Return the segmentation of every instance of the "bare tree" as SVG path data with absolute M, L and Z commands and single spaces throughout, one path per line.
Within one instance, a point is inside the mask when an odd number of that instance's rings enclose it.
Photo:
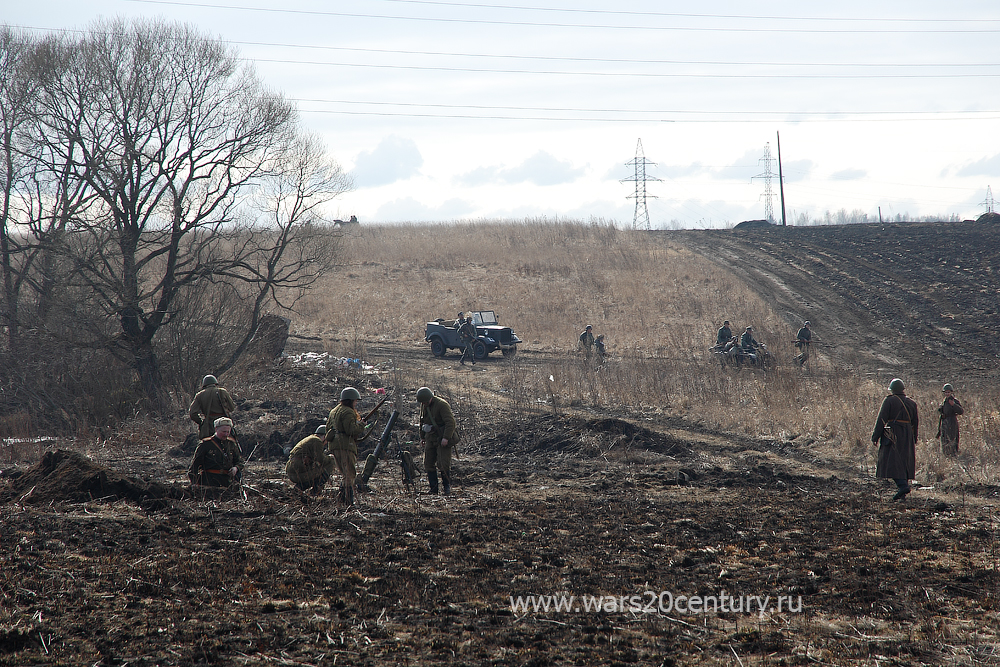
M 177 317 L 177 295 L 206 281 L 229 281 L 253 292 L 256 307 L 245 339 L 250 337 L 265 301 L 279 299 L 285 290 L 306 287 L 328 266 L 330 235 L 310 234 L 323 203 L 350 188 L 338 166 L 322 157 L 312 142 L 301 140 L 293 107 L 281 96 L 268 90 L 228 45 L 201 36 L 188 27 L 160 22 L 97 22 L 80 42 L 63 51 L 63 66 L 49 71 L 43 82 L 43 116 L 37 136 L 50 155 L 60 155 L 69 182 L 84 185 L 91 199 L 75 207 L 57 246 L 63 260 L 71 264 L 69 286 L 90 292 L 103 317 L 117 321 L 118 333 L 103 340 L 98 326 L 85 344 L 101 344 L 133 368 L 152 409 L 165 408 L 162 377 L 153 341 L 158 331 Z M 267 224 L 249 202 L 270 202 Z

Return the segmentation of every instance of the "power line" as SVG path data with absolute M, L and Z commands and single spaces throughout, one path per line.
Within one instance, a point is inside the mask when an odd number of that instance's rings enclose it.
M 463 24 L 500 25 L 523 27 L 537 27 L 591 29 L 659 31 L 700 32 L 755 33 L 841 34 L 885 34 L 887 30 L 877 28 L 867 29 L 863 28 L 839 29 L 818 28 L 732 27 L 667 26 L 633 25 L 583 24 L 481 19 L 468 19 L 445 17 L 426 17 L 400 16 L 345 12 L 267 8 L 192 2 L 181 2 L 174 0 L 125 0 L 129 2 L 158 5 L 163 5 L 312 16 L 321 16 Z M 914 29 L 894 28 L 887 32 L 918 34 L 986 34 L 1000 32 L 1000 28 L 920 28 Z M 969 19 L 969 23 L 983 23 L 974 19 Z
M 771 15 L 736 15 L 638 11 L 568 8 L 555 8 L 509 5 L 496 5 L 481 3 L 453 2 L 444 2 L 437 0 L 381 0 L 385 2 L 393 2 L 403 4 L 426 5 L 453 7 L 466 7 L 492 9 L 508 9 L 529 11 L 610 15 L 648 16 L 675 18 L 711 18 L 751 20 L 787 20 L 798 21 L 802 20 L 839 22 L 854 21 L 873 22 L 871 21 L 935 23 L 983 21 L 1000 21 L 1000 19 L 963 19 L 953 18 L 931 19 L 909 18 L 887 18 L 798 17 Z
M 714 73 L 631 72 L 601 72 L 545 70 L 490 69 L 486 68 L 359 63 L 327 62 L 262 58 L 245 58 L 248 62 L 322 66 L 423 71 L 460 72 L 482 74 L 516 74 L 570 76 L 620 77 L 664 78 L 723 79 L 808 79 L 831 80 L 880 79 L 912 79 L 999 78 L 1000 72 L 988 73 L 856 74 L 759 74 L 737 73 L 728 74 Z
M 842 68 L 846 67 L 867 68 L 967 68 L 1000 67 L 1000 62 L 960 63 L 918 62 L 811 62 L 692 60 L 670 59 L 642 59 L 531 55 L 507 53 L 483 53 L 405 50 L 338 46 L 328 45 L 217 39 L 220 43 L 238 46 L 243 46 L 334 51 L 411 56 L 415 55 L 441 57 L 521 60 L 551 62 L 577 62 L 615 64 L 658 65 L 732 66 L 743 67 L 819 67 Z M 14 28 L 46 33 L 55 32 L 86 34 L 91 31 L 81 29 L 51 28 L 36 26 L 10 25 Z M 295 63 L 299 61 L 278 61 Z
M 657 109 L 649 110 L 610 108 L 544 107 L 527 107 L 523 106 L 454 104 L 347 100 L 304 98 L 289 98 L 296 102 L 328 103 L 335 104 L 440 108 L 534 111 L 605 113 L 624 113 L 694 115 L 765 115 L 771 118 L 822 116 L 885 115 L 923 117 L 931 117 L 943 114 L 952 114 L 960 117 L 1000 113 L 996 111 L 976 111 L 962 110 L 946 111 L 807 111 L 754 111 Z

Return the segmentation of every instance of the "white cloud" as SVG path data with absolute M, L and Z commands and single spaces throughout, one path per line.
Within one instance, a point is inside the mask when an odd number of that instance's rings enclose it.
M 958 170 L 957 176 L 1000 176 L 1000 153 L 991 157 L 982 159 L 967 165 Z
M 407 179 L 418 174 L 424 160 L 416 144 L 413 140 L 393 135 L 384 138 L 373 151 L 364 151 L 358 155 L 353 171 L 356 187 L 370 187 L 388 184 Z
M 457 198 L 448 200 L 436 207 L 429 206 L 411 197 L 406 197 L 382 204 L 378 209 L 375 216 L 378 220 L 390 222 L 418 222 L 451 220 L 468 216 L 476 210 L 474 206 L 467 201 Z
M 530 183 L 541 186 L 547 186 L 571 183 L 586 173 L 586 169 L 574 167 L 567 161 L 562 161 L 544 151 L 539 151 L 515 167 L 505 168 L 496 166 L 480 167 L 460 176 L 456 179 L 459 183 L 469 186 L 485 185 L 495 183 L 509 184 Z
M 859 180 L 865 178 L 867 175 L 867 171 L 862 169 L 850 168 L 838 171 L 831 174 L 830 179 L 838 181 Z

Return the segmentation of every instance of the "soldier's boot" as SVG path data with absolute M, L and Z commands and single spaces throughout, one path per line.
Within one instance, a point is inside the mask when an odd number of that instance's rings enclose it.
M 428 478 L 428 482 L 430 487 L 430 492 L 435 495 L 439 494 L 438 481 L 438 476 L 436 470 L 427 471 Z
M 445 471 L 441 471 L 441 477 L 443 488 L 443 494 L 447 496 L 451 494 L 450 473 Z
M 349 507 L 355 505 L 355 488 L 352 484 L 352 486 L 345 486 L 344 489 L 345 505 Z

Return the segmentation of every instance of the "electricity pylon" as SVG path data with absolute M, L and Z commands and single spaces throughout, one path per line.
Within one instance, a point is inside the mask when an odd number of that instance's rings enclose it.
M 621 179 L 621 182 L 635 182 L 635 193 L 626 197 L 635 199 L 635 209 L 633 223 L 633 229 L 638 229 L 642 223 L 645 229 L 650 231 L 650 223 L 647 204 L 647 197 L 657 198 L 647 193 L 646 182 L 651 181 L 661 181 L 662 179 L 646 175 L 646 166 L 655 166 L 655 162 L 647 160 L 644 156 L 640 138 L 637 144 L 636 155 L 634 159 L 626 163 L 627 166 L 634 166 L 634 174 L 632 178 Z
M 771 156 L 769 142 L 765 144 L 764 155 L 758 162 L 764 164 L 764 172 L 751 178 L 764 178 L 765 190 L 763 195 L 765 202 L 765 219 L 770 223 L 774 224 L 773 203 L 773 192 L 771 184 L 771 180 L 774 175 L 771 169 L 771 165 L 774 160 Z
M 991 189 L 991 186 L 988 185 L 986 199 L 985 201 L 980 204 L 986 207 L 985 213 L 989 214 L 994 212 L 994 206 L 995 204 Z

